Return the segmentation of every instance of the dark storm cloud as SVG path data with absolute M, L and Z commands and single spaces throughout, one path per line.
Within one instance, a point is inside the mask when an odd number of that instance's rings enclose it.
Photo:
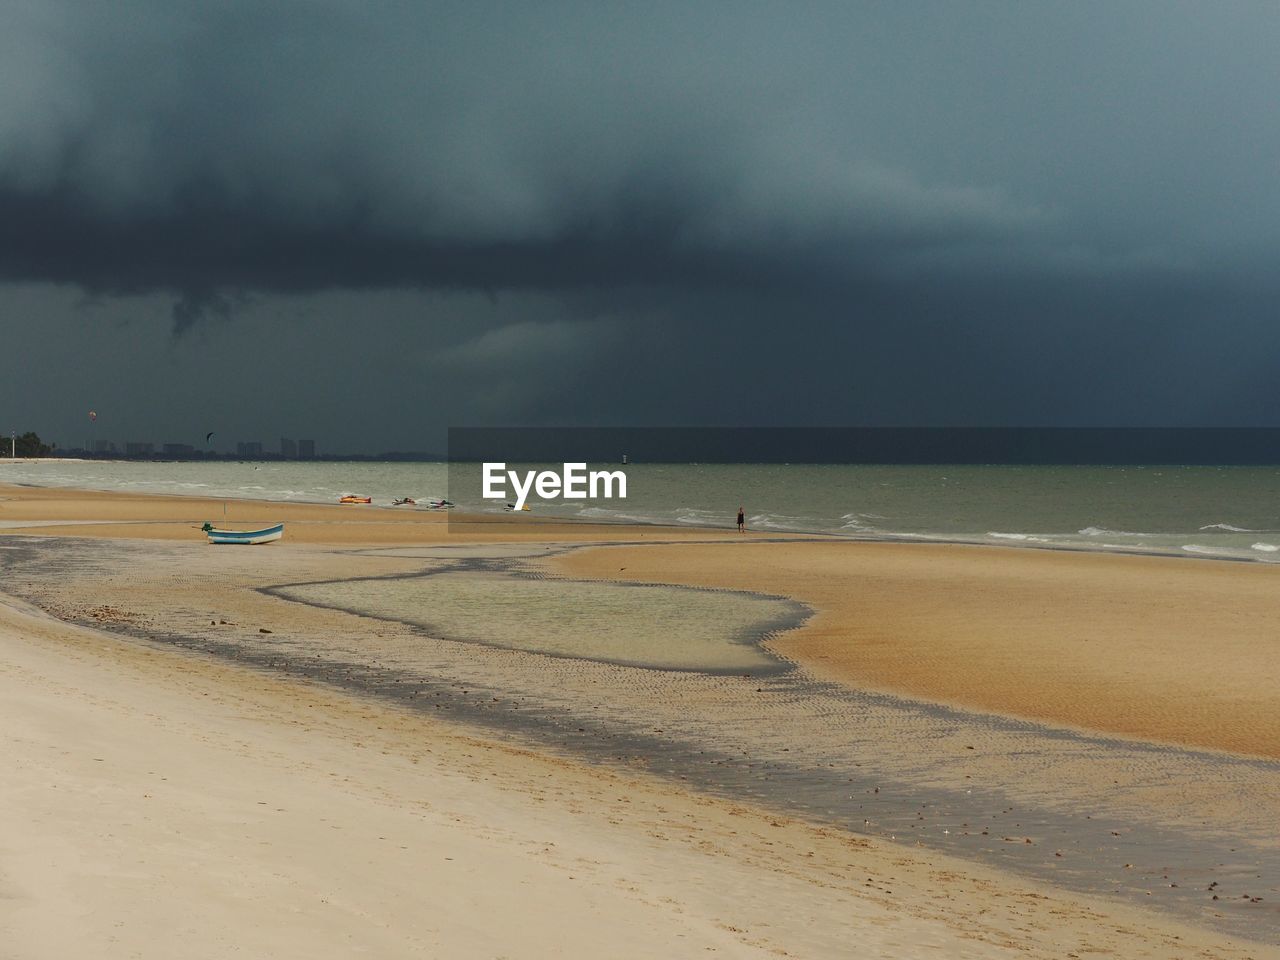
M 874 130 L 861 128 L 858 82 L 859 19 L 823 4 L 806 10 L 696 6 L 341 4 L 200 4 L 135 2 L 109 11 L 72 4 L 8 4 L 6 88 L 0 99 L 0 267 L 9 279 L 65 281 L 112 294 L 164 289 L 179 292 L 178 321 L 189 322 L 223 290 L 274 291 L 411 286 L 489 289 L 777 284 L 835 281 L 910 266 L 913 256 L 987 256 L 1031 242 L 1055 245 L 1053 214 L 985 175 L 931 176 L 883 149 Z
M 1234 421 L 1275 413 L 1264 401 L 1280 339 L 1273 322 L 1280 232 L 1280 125 L 1273 106 L 1280 89 L 1280 16 L 1269 4 L 1099 3 L 499 3 L 209 2 L 142 0 L 113 4 L 0 0 L 0 278 L 15 284 L 62 284 L 123 303 L 169 297 L 173 327 L 187 331 L 209 316 L 275 324 L 273 303 L 307 303 L 313 328 L 341 329 L 349 316 L 376 317 L 399 339 L 415 326 L 437 332 L 422 366 L 443 393 L 465 394 L 478 379 L 503 384 L 486 402 L 553 422 L 588 399 L 591 415 L 734 422 L 1003 423 Z M 390 316 L 377 307 L 394 290 L 478 298 Z M 372 372 L 362 390 L 409 396 L 407 367 L 396 381 Z M 321 362 L 322 341 L 293 336 L 301 358 Z M 618 369 L 649 370 L 618 391 Z

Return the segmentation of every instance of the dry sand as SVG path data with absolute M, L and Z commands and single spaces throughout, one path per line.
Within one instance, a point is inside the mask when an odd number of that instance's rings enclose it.
M 626 956 L 999 957 L 1264 957 L 1280 953 L 1120 905 L 1070 894 L 934 853 L 810 826 L 751 806 L 689 794 L 668 781 L 560 760 L 468 735 L 459 727 L 302 681 L 256 672 L 185 651 L 141 644 L 64 623 L 19 604 L 0 606 L 0 716 L 9 771 L 0 784 L 0 957 L 10 957 L 439 956 L 459 957 Z M 945 674 L 966 658 L 945 649 L 947 603 L 984 595 L 992 606 L 1060 589 L 1067 599 L 1113 576 L 1077 579 L 1030 551 L 882 551 L 881 545 L 735 542 L 609 548 L 576 553 L 554 562 L 577 575 L 714 584 L 794 595 L 819 610 L 812 625 L 782 644 L 786 653 L 847 683 L 908 690 L 910 678 Z M 349 563 L 370 575 L 400 570 L 402 559 L 349 555 L 357 545 L 530 541 L 724 540 L 704 531 L 564 525 L 467 531 L 438 514 L 230 502 L 232 521 L 287 520 L 289 542 L 332 545 L 346 557 L 310 545 L 290 555 L 276 547 L 252 548 L 268 570 L 294 562 Z M 11 488 L 0 490 L 0 523 L 72 520 L 78 525 L 27 528 L 21 532 L 200 540 L 191 525 L 218 517 L 222 502 Z M 877 658 L 841 659 L 852 626 L 877 613 L 888 630 L 894 589 L 899 603 L 928 606 L 941 621 L 931 635 L 939 649 L 912 648 L 921 665 L 900 675 L 861 674 Z M 1238 591 L 1268 617 L 1259 588 L 1240 565 L 1170 562 L 1189 579 L 1173 593 L 1161 594 L 1165 566 L 1133 574 L 1149 616 L 1186 589 Z M 320 632 L 340 614 L 293 606 L 253 593 L 254 577 L 242 572 L 226 589 L 243 592 L 245 608 L 270 609 L 280 632 Z M 1056 671 L 1041 661 L 1024 674 L 1049 689 Z M 935 676 L 922 695 L 965 701 Z M 1053 719 L 1114 718 L 1067 705 Z M 1028 698 L 1008 692 L 998 705 L 1013 712 Z M 912 638 L 929 618 L 912 608 Z M 194 546 L 216 560 L 238 553 Z M 1261 664 L 1262 695 L 1275 695 Z M 856 605 L 871 592 L 881 605 Z

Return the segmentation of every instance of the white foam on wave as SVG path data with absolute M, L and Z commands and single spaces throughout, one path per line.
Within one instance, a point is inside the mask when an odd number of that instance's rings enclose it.
M 577 516 L 586 519 L 596 519 L 620 522 L 629 522 L 645 524 L 656 524 L 664 522 L 661 517 L 631 513 L 593 506 L 580 508 L 577 512 Z
M 592 506 L 588 507 L 578 508 L 577 515 L 586 518 L 609 518 L 620 517 L 624 515 L 608 509 L 599 507 Z
M 1200 545 L 1191 544 L 1180 547 L 1184 551 L 1190 553 L 1202 555 L 1209 555 L 1213 556 L 1220 555 L 1220 551 L 1210 547 Z
M 1258 551 L 1270 553 L 1280 551 L 1280 546 L 1262 542 L 1254 543 L 1251 548 Z
M 1140 538 L 1156 536 L 1153 534 L 1109 529 L 1091 526 L 1078 530 L 1079 535 L 1091 537 L 1099 537 L 1103 536 L 1112 537 L 1136 537 Z
M 1260 530 L 1248 528 L 1242 528 L 1226 523 L 1215 523 L 1203 526 L 1198 529 L 1202 531 L 1213 530 L 1221 530 L 1229 532 L 1265 532 Z
M 768 514 L 755 514 L 747 518 L 747 523 L 749 527 L 769 529 L 784 531 L 792 531 L 803 530 L 812 526 L 812 520 L 803 517 Z
M 876 532 L 879 528 L 857 519 L 851 519 L 839 525 L 839 529 L 861 532 Z
M 723 525 L 727 523 L 732 523 L 735 517 L 723 512 L 692 508 L 683 508 L 678 511 L 675 519 L 677 523 L 706 526 Z

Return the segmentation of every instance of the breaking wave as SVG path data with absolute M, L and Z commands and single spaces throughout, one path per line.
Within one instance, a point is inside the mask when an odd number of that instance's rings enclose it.
M 1037 543 L 1048 543 L 1053 542 L 1047 538 L 1019 533 L 987 532 L 986 536 L 990 538 L 1020 542 Z
M 870 521 L 890 519 L 879 515 L 867 513 L 848 513 L 839 518 L 844 522 L 840 524 L 840 529 L 847 530 L 873 532 L 879 530 L 876 524 Z
M 1090 537 L 1136 537 L 1140 538 L 1156 536 L 1156 534 L 1144 533 L 1130 531 L 1114 530 L 1092 526 L 1089 526 L 1077 531 L 1079 535 Z

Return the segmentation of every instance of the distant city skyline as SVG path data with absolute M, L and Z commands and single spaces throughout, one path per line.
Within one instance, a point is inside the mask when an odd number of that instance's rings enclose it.
M 314 456 L 317 446 L 315 438 L 295 438 L 281 437 L 276 446 L 259 440 L 236 439 L 228 444 L 199 444 L 168 440 L 162 441 L 135 439 L 118 440 L 113 438 L 96 438 L 91 441 L 76 443 L 63 443 L 55 439 L 41 437 L 42 441 L 53 444 L 58 450 L 80 450 L 95 453 L 124 452 L 130 447 L 149 447 L 151 452 L 182 454 L 190 454 L 203 452 L 224 454 L 246 452 L 244 448 L 252 445 L 258 454 L 266 453 L 290 459 Z

